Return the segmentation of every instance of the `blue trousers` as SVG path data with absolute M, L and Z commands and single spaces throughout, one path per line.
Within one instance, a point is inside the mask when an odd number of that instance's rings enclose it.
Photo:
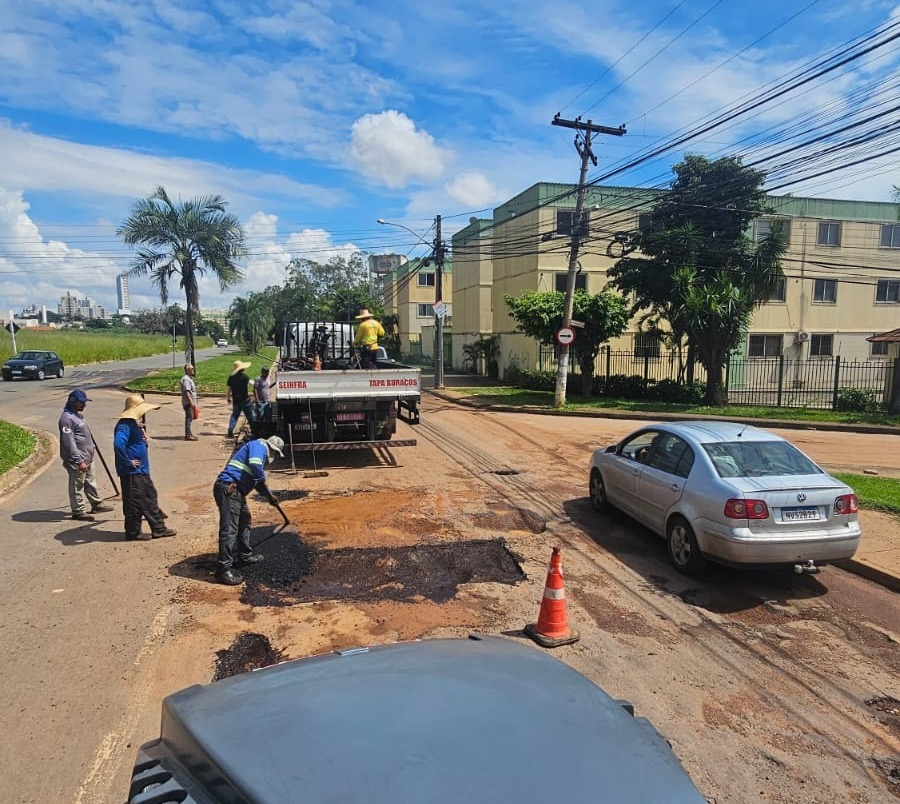
M 243 412 L 249 424 L 253 419 L 252 406 L 249 398 L 240 403 L 232 401 L 232 413 L 229 422 L 228 433 L 233 434 L 239 418 Z

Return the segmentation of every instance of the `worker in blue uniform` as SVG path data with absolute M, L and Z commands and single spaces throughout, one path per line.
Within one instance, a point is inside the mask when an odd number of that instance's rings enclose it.
M 251 516 L 246 500 L 247 495 L 255 489 L 274 505 L 278 501 L 266 485 L 265 465 L 273 460 L 273 454 L 283 457 L 284 442 L 279 436 L 272 436 L 267 439 L 255 439 L 246 443 L 233 454 L 214 483 L 213 495 L 219 511 L 219 551 L 216 578 L 220 583 L 232 586 L 241 584 L 244 578 L 235 568 L 262 561 L 264 557 L 253 551 L 250 539 Z M 235 549 L 240 550 L 235 558 Z

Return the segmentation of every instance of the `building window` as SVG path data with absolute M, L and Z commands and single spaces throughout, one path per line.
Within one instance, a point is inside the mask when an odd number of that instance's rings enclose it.
M 767 357 L 776 357 L 781 355 L 782 351 L 783 335 L 750 335 L 748 346 L 748 357 L 754 358 Z
M 431 304 L 417 304 L 417 317 L 422 318 L 429 318 L 434 316 L 434 312 L 433 308 Z
M 556 273 L 554 276 L 555 290 L 562 293 L 566 293 L 567 277 L 567 273 Z M 586 291 L 586 275 L 583 271 L 576 274 L 575 285 L 575 290 L 582 290 Z
M 824 246 L 835 247 L 840 246 L 841 236 L 841 222 L 836 222 L 823 221 L 818 224 L 817 244 Z
M 900 224 L 882 224 L 881 229 L 880 247 L 884 248 L 900 248 Z
M 640 232 L 644 232 L 648 231 L 651 227 L 652 221 L 652 215 L 649 213 L 639 213 L 638 218 L 638 229 Z
M 817 303 L 836 303 L 836 293 L 837 281 L 828 279 L 816 279 L 814 282 L 813 301 Z
M 556 234 L 560 235 L 571 236 L 574 224 L 574 210 L 570 210 L 556 209 Z
M 754 231 L 754 242 L 759 243 L 771 234 L 775 227 L 780 227 L 786 244 L 789 242 L 790 224 L 789 219 L 783 218 L 759 218 L 755 220 Z
M 900 280 L 878 280 L 876 291 L 876 303 L 896 303 L 900 302 Z
M 874 358 L 887 357 L 889 344 L 887 341 L 870 342 L 870 356 Z
M 784 303 L 786 299 L 786 281 L 784 277 L 778 279 L 776 284 L 770 293 L 767 299 L 767 303 Z
M 833 334 L 812 334 L 810 340 L 810 356 L 832 356 L 833 352 Z
M 660 359 L 660 342 L 658 337 L 652 334 L 646 333 L 637 333 L 634 339 L 634 357 L 640 359 L 648 358 L 651 359 Z
M 419 272 L 417 282 L 419 287 L 435 287 L 435 273 L 431 272 Z

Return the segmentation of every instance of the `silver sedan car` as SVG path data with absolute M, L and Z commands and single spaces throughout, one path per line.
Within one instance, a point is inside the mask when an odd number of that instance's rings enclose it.
M 858 500 L 852 489 L 830 475 L 783 438 L 762 429 L 743 424 L 715 421 L 691 421 L 649 425 L 634 432 L 617 444 L 594 451 L 589 470 L 590 499 L 595 511 L 604 512 L 613 505 L 666 539 L 670 559 L 678 570 L 688 573 L 700 570 L 708 559 L 731 565 L 790 565 L 798 572 L 817 570 L 816 564 L 851 558 L 859 546 Z

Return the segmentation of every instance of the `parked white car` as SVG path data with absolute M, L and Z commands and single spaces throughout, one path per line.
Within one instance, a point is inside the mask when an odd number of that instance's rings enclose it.
M 221 338 L 217 340 L 216 345 L 218 347 L 227 347 L 229 342 L 225 339 Z
M 776 434 L 752 426 L 720 421 L 692 421 L 649 425 L 634 432 L 617 444 L 594 451 L 589 468 L 589 493 L 594 509 L 603 513 L 610 506 L 620 509 L 666 539 L 670 559 L 678 570 L 688 573 L 701 569 L 707 559 L 735 565 L 792 565 L 797 572 L 816 571 L 816 564 L 851 558 L 859 546 L 858 500 L 852 489 L 827 473 L 793 445 Z

